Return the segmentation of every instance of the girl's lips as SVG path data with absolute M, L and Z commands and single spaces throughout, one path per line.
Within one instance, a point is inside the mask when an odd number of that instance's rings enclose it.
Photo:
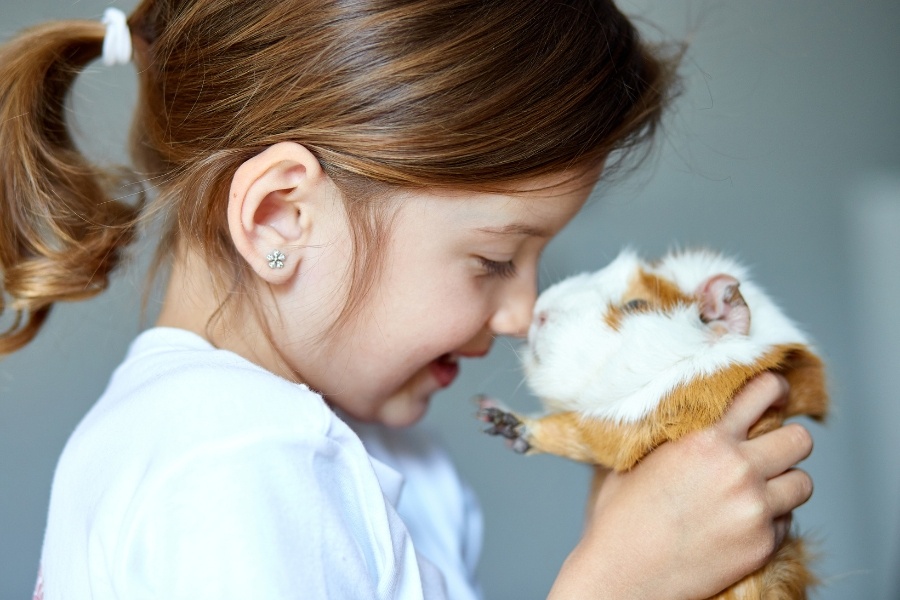
M 441 387 L 448 387 L 454 380 L 459 372 L 458 357 L 454 354 L 448 353 L 441 356 L 429 364 L 430 371 Z

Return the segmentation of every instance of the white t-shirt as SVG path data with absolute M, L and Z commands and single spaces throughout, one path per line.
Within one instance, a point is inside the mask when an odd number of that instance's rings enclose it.
M 105 392 L 79 425 L 63 450 L 54 478 L 42 557 L 41 594 L 45 600 L 69 599 L 122 600 L 160 599 L 433 598 L 471 599 L 481 596 L 474 575 L 481 537 L 480 512 L 444 454 L 418 433 L 356 424 L 360 436 L 332 412 L 317 393 L 280 378 L 230 352 L 216 349 L 194 333 L 157 327 L 138 336 Z

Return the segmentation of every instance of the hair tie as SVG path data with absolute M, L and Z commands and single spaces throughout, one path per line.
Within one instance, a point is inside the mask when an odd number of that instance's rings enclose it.
M 132 56 L 132 45 L 131 34 L 127 22 L 127 17 L 123 11 L 111 7 L 106 9 L 101 22 L 107 26 L 103 42 L 102 60 L 105 65 L 110 66 L 130 63 Z

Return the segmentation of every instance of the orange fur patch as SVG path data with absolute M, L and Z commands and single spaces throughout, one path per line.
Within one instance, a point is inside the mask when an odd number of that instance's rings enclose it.
M 672 283 L 664 279 L 640 269 L 631 282 L 617 305 L 608 305 L 604 320 L 611 329 L 618 331 L 622 320 L 628 312 L 624 308 L 627 303 L 633 300 L 642 300 L 647 302 L 647 310 L 657 310 L 663 312 L 668 312 L 678 306 L 689 304 L 696 301 L 696 299 L 683 293 L 679 288 Z
M 628 295 L 634 297 L 648 299 L 656 307 L 667 312 L 679 305 L 687 304 L 697 300 L 691 296 L 685 294 L 673 283 L 656 275 L 650 274 L 640 269 L 638 275 L 629 288 Z

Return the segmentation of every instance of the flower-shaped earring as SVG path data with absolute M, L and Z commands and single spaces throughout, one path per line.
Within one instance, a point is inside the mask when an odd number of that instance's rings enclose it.
M 271 253 L 266 255 L 266 259 L 269 261 L 268 266 L 273 269 L 282 269 L 284 266 L 284 262 L 286 257 L 281 251 L 277 250 L 273 250 Z

